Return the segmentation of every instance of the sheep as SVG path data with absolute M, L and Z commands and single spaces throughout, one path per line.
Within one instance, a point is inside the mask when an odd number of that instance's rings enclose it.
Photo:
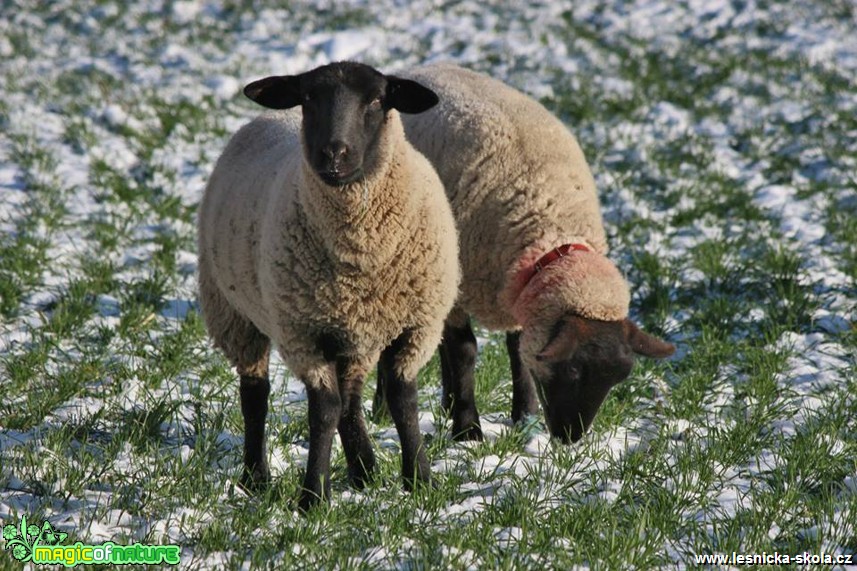
M 483 438 L 474 396 L 473 377 L 477 348 L 470 322 L 471 316 L 488 329 L 505 331 L 513 382 L 512 418 L 516 422 L 537 413 L 540 399 L 551 435 L 566 443 L 577 441 L 589 427 L 610 388 L 630 375 L 634 353 L 659 358 L 671 356 L 675 347 L 643 332 L 627 318 L 630 300 L 628 285 L 615 265 L 606 258 L 607 247 L 594 180 L 577 141 L 564 125 L 534 100 L 494 79 L 450 64 L 431 64 L 402 74 L 437 91 L 442 102 L 426 114 L 405 119 L 407 139 L 432 162 L 445 186 L 460 231 L 461 294 L 446 322 L 440 349 L 443 385 L 443 406 L 451 413 L 453 436 L 462 440 Z M 383 381 L 375 397 L 375 414 L 382 414 Z
M 417 82 L 392 76 L 355 62 L 335 62 L 298 75 L 268 77 L 248 84 L 243 91 L 250 99 L 270 109 L 237 131 L 216 163 L 200 205 L 198 225 L 200 308 L 210 336 L 238 371 L 245 439 L 241 486 L 253 492 L 265 487 L 270 478 L 265 449 L 265 425 L 270 387 L 267 364 L 272 340 L 289 370 L 306 385 L 310 434 L 309 454 L 299 505 L 304 510 L 330 495 L 330 454 L 334 432 L 338 429 L 346 457 L 351 484 L 362 489 L 374 470 L 375 458 L 363 418 L 361 393 L 366 374 L 378 361 L 390 382 L 388 403 L 402 444 L 402 475 L 407 489 L 431 479 L 418 422 L 416 376 L 440 341 L 443 324 L 457 294 L 460 273 L 454 220 L 440 181 L 430 163 L 407 143 L 399 113 L 421 113 L 438 103 L 437 95 Z

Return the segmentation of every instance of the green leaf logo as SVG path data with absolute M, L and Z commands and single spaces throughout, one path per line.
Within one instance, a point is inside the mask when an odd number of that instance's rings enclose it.
M 32 542 L 38 538 L 28 539 L 30 528 L 27 527 L 26 516 L 22 516 L 19 528 L 13 525 L 6 525 L 3 529 L 3 536 L 6 541 L 5 549 L 11 551 L 14 558 L 22 562 L 26 562 L 30 560 L 32 556 Z M 38 528 L 35 526 L 31 526 L 36 528 L 35 530 L 38 534 Z
M 39 536 L 39 543 L 47 545 L 60 545 L 67 538 L 68 534 L 63 532 L 54 531 L 50 523 L 46 521 L 42 527 L 41 533 Z
M 38 525 L 28 525 L 26 516 L 22 516 L 19 527 L 11 523 L 2 527 L 2 536 L 6 542 L 5 549 L 10 552 L 14 558 L 22 562 L 31 561 L 34 548 L 39 545 L 60 545 L 67 537 L 67 533 L 55 531 L 49 522 L 45 521 L 40 529 Z

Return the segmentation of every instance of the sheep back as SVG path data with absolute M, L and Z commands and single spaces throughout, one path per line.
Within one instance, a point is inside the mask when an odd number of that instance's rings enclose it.
M 434 64 L 409 70 L 405 75 L 428 86 L 440 96 L 440 103 L 429 112 L 404 118 L 406 133 L 412 144 L 429 158 L 443 181 L 459 228 L 462 272 L 465 278 L 458 304 L 489 328 L 508 330 L 520 328 L 520 323 L 513 313 L 514 298 L 508 300 L 508 286 L 531 250 L 533 256 L 564 243 L 583 242 L 599 253 L 606 254 L 607 247 L 594 180 L 577 141 L 564 125 L 537 102 L 496 80 L 449 64 Z

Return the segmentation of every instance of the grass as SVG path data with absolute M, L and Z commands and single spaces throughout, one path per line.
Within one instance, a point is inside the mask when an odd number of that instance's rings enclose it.
M 276 2 L 226 2 L 183 23 L 179 7 L 106 2 L 85 9 L 21 8 L 0 71 L 7 95 L 0 104 L 0 165 L 16 173 L 0 190 L 0 515 L 4 526 L 25 513 L 30 521 L 48 519 L 74 541 L 179 543 L 186 568 L 568 568 L 578 565 L 604 569 L 692 566 L 694 553 L 855 553 L 857 355 L 857 226 L 853 72 L 811 57 L 789 37 L 789 26 L 817 22 L 835 32 L 854 14 L 847 2 L 801 2 L 793 16 L 766 3 L 738 29 L 723 25 L 708 34 L 705 21 L 676 5 L 660 39 L 610 23 L 619 17 L 612 2 L 557 15 L 454 4 L 438 15 L 446 26 L 470 21 L 501 38 L 533 25 L 533 57 L 521 57 L 502 39 L 447 37 L 422 27 L 411 44 L 374 46 L 366 56 L 383 68 L 445 54 L 465 58 L 476 49 L 479 67 L 515 82 L 528 72 L 553 88 L 543 102 L 574 129 L 596 174 L 612 252 L 633 286 L 632 315 L 648 330 L 676 342 L 679 354 L 668 362 L 639 361 L 630 379 L 613 390 L 586 439 L 571 448 L 549 442 L 540 424 L 517 428 L 510 425 L 511 385 L 503 336 L 482 331 L 476 395 L 490 439 L 480 444 L 454 444 L 439 405 L 439 367 L 436 358 L 421 373 L 421 410 L 433 421 L 426 441 L 438 488 L 409 494 L 400 489 L 398 441 L 390 424 L 370 424 L 379 460 L 379 476 L 362 493 L 348 488 L 342 448 L 334 447 L 333 503 L 304 516 L 293 511 L 307 451 L 306 396 L 276 360 L 268 442 L 275 479 L 269 492 L 250 498 L 237 488 L 243 432 L 235 379 L 223 357 L 210 346 L 194 302 L 195 207 L 207 174 L 230 132 L 257 111 L 238 97 L 222 99 L 203 87 L 214 74 L 246 78 L 278 71 L 285 61 L 309 62 L 324 46 L 306 41 L 312 31 L 392 26 L 401 37 L 411 36 L 409 19 L 431 21 L 428 12 L 389 22 L 386 3 L 322 12 L 284 9 Z M 779 185 L 796 189 L 781 206 L 760 200 L 760 189 Z M 283 26 L 274 36 L 252 30 L 277 14 Z M 22 568 L 3 552 L 0 570 Z M 561 44 L 578 72 L 564 70 Z

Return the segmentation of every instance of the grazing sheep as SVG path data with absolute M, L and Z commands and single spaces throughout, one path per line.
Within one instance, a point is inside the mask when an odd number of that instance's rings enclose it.
M 413 81 L 386 75 L 362 64 L 341 61 L 295 76 L 269 77 L 249 84 L 243 92 L 257 103 L 275 110 L 301 106 L 301 110 L 266 112 L 235 133 L 217 163 L 202 200 L 199 217 L 199 280 L 201 309 L 211 337 L 238 370 L 245 431 L 243 486 L 257 490 L 269 481 L 263 433 L 269 392 L 268 365 L 270 341 L 274 342 L 292 373 L 306 385 L 310 431 L 310 448 L 300 505 L 304 509 L 329 495 L 330 450 L 334 433 L 338 428 L 347 460 L 350 481 L 361 488 L 374 469 L 375 458 L 363 419 L 361 393 L 366 373 L 379 360 L 390 383 L 388 401 L 402 445 L 402 471 L 406 487 L 431 478 L 418 424 L 416 375 L 439 344 L 444 320 L 456 297 L 459 280 L 455 224 L 440 181 L 429 162 L 406 142 L 399 112 L 419 114 L 438 103 L 435 93 Z
M 481 439 L 481 430 L 473 392 L 476 341 L 470 325 L 470 315 L 489 329 L 506 331 L 513 381 L 512 418 L 517 421 L 538 411 L 537 389 L 551 434 L 565 441 L 577 441 L 589 426 L 611 387 L 630 375 L 634 353 L 654 357 L 670 356 L 675 347 L 641 331 L 627 318 L 630 296 L 627 284 L 615 266 L 604 256 L 607 248 L 594 181 L 578 143 L 564 125 L 534 100 L 487 76 L 444 63 L 417 68 L 405 75 L 437 91 L 442 102 L 430 112 L 404 120 L 406 133 L 412 144 L 429 158 L 444 183 L 458 225 L 462 283 L 460 296 L 445 325 L 441 353 L 445 407 L 451 410 L 454 437 L 461 439 Z M 382 406 L 383 385 L 376 395 L 376 411 Z

